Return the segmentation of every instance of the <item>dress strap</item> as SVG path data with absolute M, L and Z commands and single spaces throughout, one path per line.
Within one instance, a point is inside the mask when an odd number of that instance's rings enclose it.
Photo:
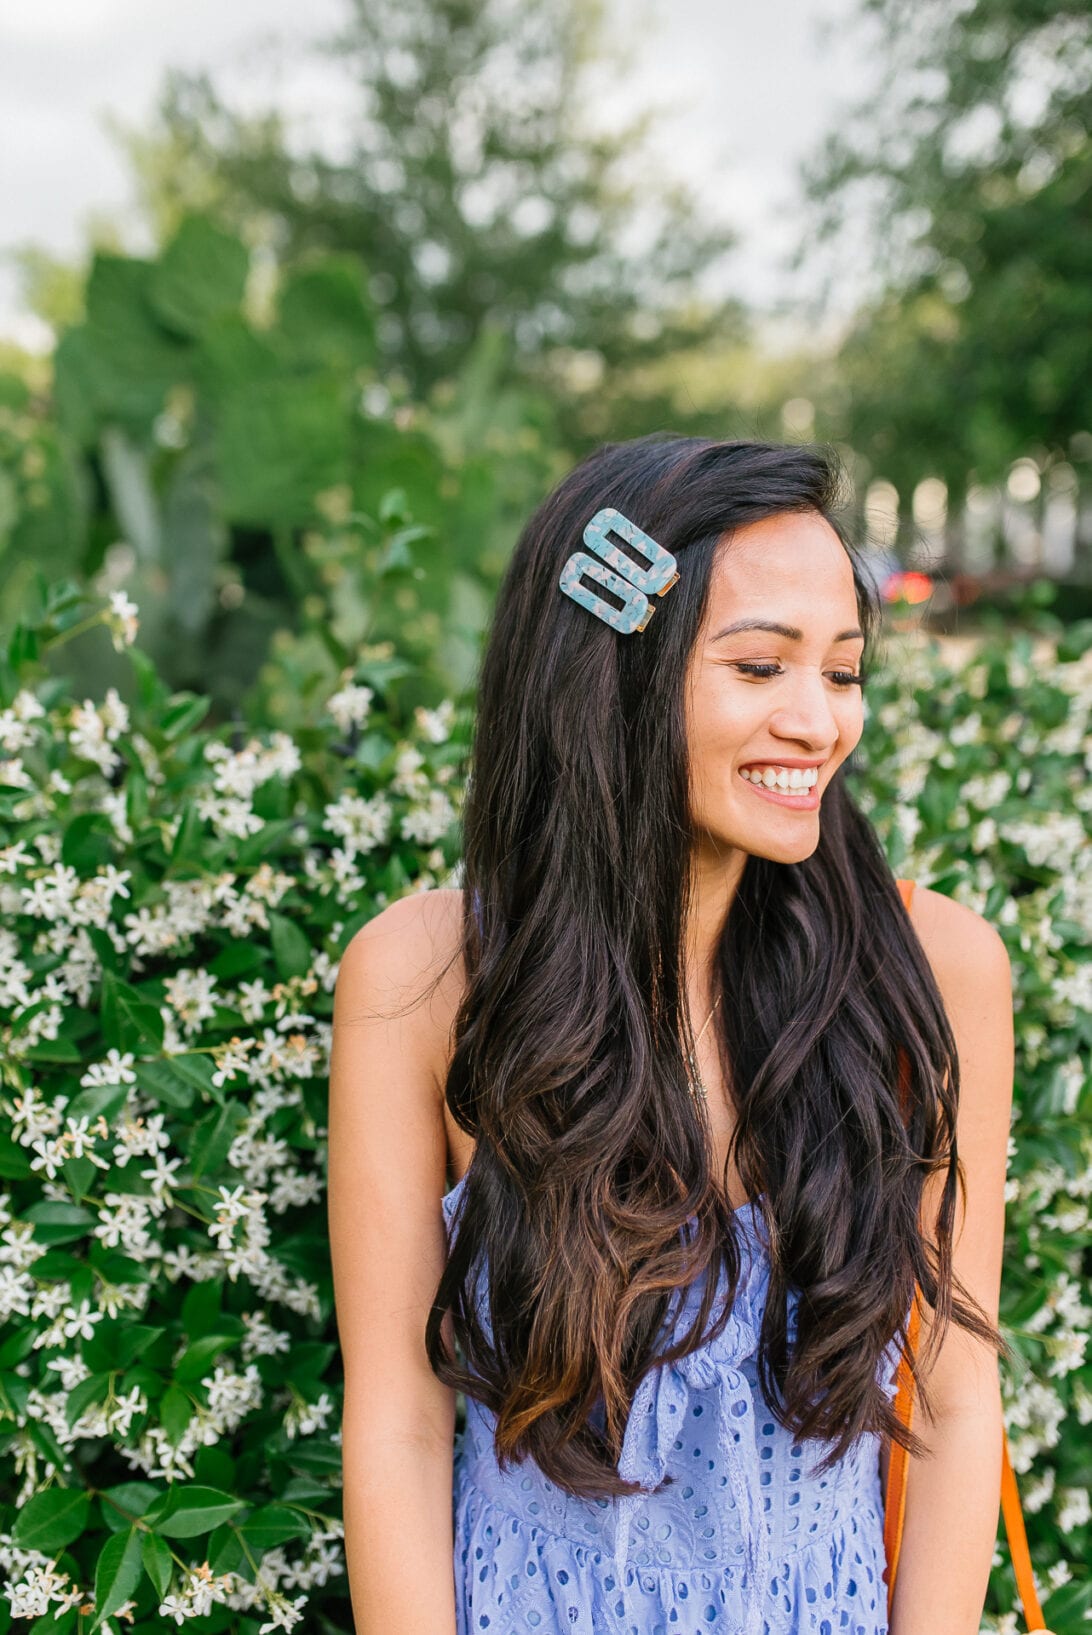
M 896 880 L 897 885 L 905 908 L 909 911 L 911 898 L 913 893 L 915 881 L 901 878 Z

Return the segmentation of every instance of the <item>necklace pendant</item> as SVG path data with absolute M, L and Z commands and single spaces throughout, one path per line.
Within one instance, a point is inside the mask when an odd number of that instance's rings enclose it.
M 707 1099 L 707 1091 L 700 1075 L 696 1070 L 694 1059 L 688 1057 L 689 1075 L 692 1092 L 703 1099 Z

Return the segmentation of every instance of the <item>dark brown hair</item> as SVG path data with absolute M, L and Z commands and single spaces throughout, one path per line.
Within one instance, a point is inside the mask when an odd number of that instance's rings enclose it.
M 456 1021 L 446 1097 L 455 1121 L 477 1139 L 451 1247 L 425 1334 L 433 1372 L 495 1413 L 495 1452 L 502 1463 L 531 1456 L 551 1480 L 578 1497 L 608 1497 L 636 1490 L 615 1471 L 632 1395 L 644 1372 L 721 1334 L 740 1278 L 739 1224 L 713 1176 L 709 1126 L 686 1078 L 685 929 L 691 838 L 683 687 L 718 545 L 737 528 L 783 512 L 816 511 L 833 526 L 851 558 L 868 669 L 881 607 L 838 514 L 843 471 L 829 448 L 655 436 L 602 447 L 580 463 L 540 505 L 521 533 L 500 591 L 482 665 L 464 823 L 463 952 L 470 975 Z M 731 1155 L 769 1231 L 770 1279 L 756 1368 L 770 1406 L 797 1437 L 830 1439 L 824 1471 L 864 1432 L 880 1431 L 920 1455 L 926 1446 L 902 1427 L 876 1379 L 883 1351 L 905 1327 L 917 1278 L 935 1321 L 916 1373 L 925 1373 L 950 1320 L 1005 1353 L 1005 1342 L 976 1302 L 956 1299 L 950 1249 L 957 1187 L 958 1056 L 941 997 L 874 830 L 850 795 L 851 756 L 824 793 L 818 849 L 791 865 L 749 856 L 717 946 L 717 1042 L 737 1117 Z M 643 633 L 622 636 L 558 591 L 559 574 L 593 513 L 613 505 L 678 556 L 681 577 Z M 700 1278 L 703 1286 L 695 1323 L 676 1346 L 657 1349 L 672 1292 Z M 924 1179 L 948 1167 L 932 1252 L 918 1228 Z M 728 1276 L 728 1304 L 707 1330 L 721 1269 Z M 460 1361 L 446 1350 L 440 1323 L 450 1310 Z M 800 1290 L 796 1340 L 787 1327 L 787 1295 Z M 899 1106 L 899 1053 L 905 1053 L 905 1108 Z

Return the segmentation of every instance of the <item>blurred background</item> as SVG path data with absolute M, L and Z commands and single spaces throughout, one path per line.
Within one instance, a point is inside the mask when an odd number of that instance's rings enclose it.
M 1088 128 L 1092 17 L 1070 0 L 768 0 L 762 8 L 700 0 L 310 0 L 196 0 L 184 9 L 138 0 L 39 0 L 0 19 L 0 625 L 32 618 L 48 583 L 70 578 L 140 606 L 141 644 L 170 685 L 210 694 L 219 717 L 255 714 L 292 728 L 301 696 L 364 653 L 407 657 L 424 705 L 472 680 L 493 592 L 523 520 L 548 487 L 592 445 L 653 431 L 835 442 L 850 474 L 845 506 L 894 619 L 961 643 L 989 624 L 1058 626 L 1092 614 L 1092 157 Z M 98 692 L 113 679 L 102 641 L 73 639 L 64 667 Z

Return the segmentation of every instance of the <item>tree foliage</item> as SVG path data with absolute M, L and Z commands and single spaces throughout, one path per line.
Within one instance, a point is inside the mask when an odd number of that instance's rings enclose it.
M 870 262 L 869 297 L 851 328 L 842 354 L 848 402 L 841 424 L 848 439 L 901 487 L 930 470 L 959 487 L 967 471 L 987 482 L 1001 476 L 1017 456 L 1088 461 L 1092 447 L 1092 146 L 1088 126 L 1092 77 L 1092 13 L 1073 0 L 862 0 L 861 17 L 876 30 L 881 68 L 877 81 L 805 171 L 812 212 L 808 244 L 832 243 Z
M 273 108 L 258 114 L 232 109 L 205 74 L 169 74 L 152 131 L 125 137 L 147 211 L 163 232 L 189 207 L 209 208 L 239 231 L 263 232 L 278 258 L 317 250 L 358 254 L 368 268 L 380 371 L 403 376 L 410 396 L 423 401 L 432 387 L 456 373 L 486 321 L 511 340 L 510 365 L 515 376 L 544 373 L 555 393 L 570 400 L 570 437 L 581 440 L 579 387 L 571 391 L 569 366 L 603 379 L 740 326 L 735 302 L 694 303 L 697 280 L 734 242 L 726 226 L 706 223 L 685 186 L 657 174 L 645 146 L 654 111 L 638 107 L 616 128 L 605 129 L 602 106 L 624 107 L 627 91 L 614 40 L 606 57 L 597 4 L 574 0 L 348 0 L 345 27 L 318 49 L 348 81 L 350 107 L 336 155 Z
M 204 685 L 222 708 L 239 704 L 274 641 L 304 640 L 314 664 L 335 675 L 355 644 L 393 639 L 446 686 L 461 685 L 472 675 L 493 586 L 505 558 L 512 528 L 551 475 L 557 434 L 543 399 L 497 384 L 504 358 L 496 330 L 486 325 L 442 401 L 425 416 L 383 383 L 376 362 L 376 313 L 361 260 L 348 253 L 312 253 L 282 267 L 258 314 L 250 295 L 251 252 L 239 237 L 206 215 L 185 215 L 156 258 L 97 252 L 86 282 L 83 319 L 60 334 L 48 389 L 0 372 L 0 547 L 7 571 L 0 589 L 0 617 L 19 618 L 35 572 L 122 575 L 144 611 L 147 648 L 175 685 Z

